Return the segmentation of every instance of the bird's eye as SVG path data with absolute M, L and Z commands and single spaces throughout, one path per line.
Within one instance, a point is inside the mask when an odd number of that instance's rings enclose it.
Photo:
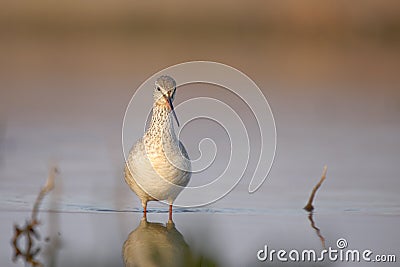
M 161 91 L 160 87 L 157 87 L 157 90 L 160 91 Z

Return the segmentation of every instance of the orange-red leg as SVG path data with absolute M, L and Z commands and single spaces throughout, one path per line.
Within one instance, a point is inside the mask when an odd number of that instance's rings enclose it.
M 172 221 L 172 204 L 170 204 L 169 207 L 169 220 Z
M 143 217 L 146 218 L 147 218 L 147 204 L 146 202 L 143 206 Z

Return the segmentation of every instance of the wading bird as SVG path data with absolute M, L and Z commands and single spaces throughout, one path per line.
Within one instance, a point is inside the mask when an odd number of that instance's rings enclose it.
M 172 205 L 179 194 L 187 185 L 191 176 L 191 166 L 188 155 L 185 148 L 175 134 L 172 118 L 173 116 L 179 127 L 179 123 L 174 110 L 173 103 L 176 91 L 176 83 L 173 78 L 166 76 L 161 76 L 156 80 L 153 95 L 154 100 L 153 105 L 151 122 L 143 137 L 134 144 L 129 154 L 125 167 L 125 180 L 130 187 L 140 199 L 143 207 L 144 216 L 146 217 L 147 207 L 148 201 L 166 201 L 169 205 L 169 219 L 172 220 Z

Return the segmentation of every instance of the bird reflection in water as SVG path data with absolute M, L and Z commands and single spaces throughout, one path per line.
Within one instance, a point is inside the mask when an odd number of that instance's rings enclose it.
M 147 221 L 146 217 L 143 217 L 138 227 L 130 233 L 126 241 L 125 241 L 122 249 L 124 262 L 126 267 L 147 267 L 160 266 L 164 267 L 197 266 L 218 266 L 218 264 L 212 259 L 203 255 L 195 255 L 191 250 L 189 246 L 184 239 L 183 235 L 176 229 L 174 222 L 170 220 L 165 224 Z
M 123 255 L 125 266 L 129 267 L 154 266 L 187 266 L 191 259 L 192 258 L 190 249 L 188 245 L 185 241 L 183 235 L 176 229 L 173 221 L 169 220 L 165 225 L 161 223 L 149 222 L 143 216 L 138 227 L 130 233 L 123 246 Z

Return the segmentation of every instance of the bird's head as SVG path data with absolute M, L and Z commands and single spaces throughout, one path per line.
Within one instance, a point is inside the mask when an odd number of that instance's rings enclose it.
M 153 95 L 155 104 L 158 105 L 163 105 L 168 107 L 171 111 L 179 127 L 179 123 L 174 110 L 173 103 L 176 91 L 176 83 L 174 79 L 169 76 L 163 75 L 157 79 L 155 83 L 155 87 Z

